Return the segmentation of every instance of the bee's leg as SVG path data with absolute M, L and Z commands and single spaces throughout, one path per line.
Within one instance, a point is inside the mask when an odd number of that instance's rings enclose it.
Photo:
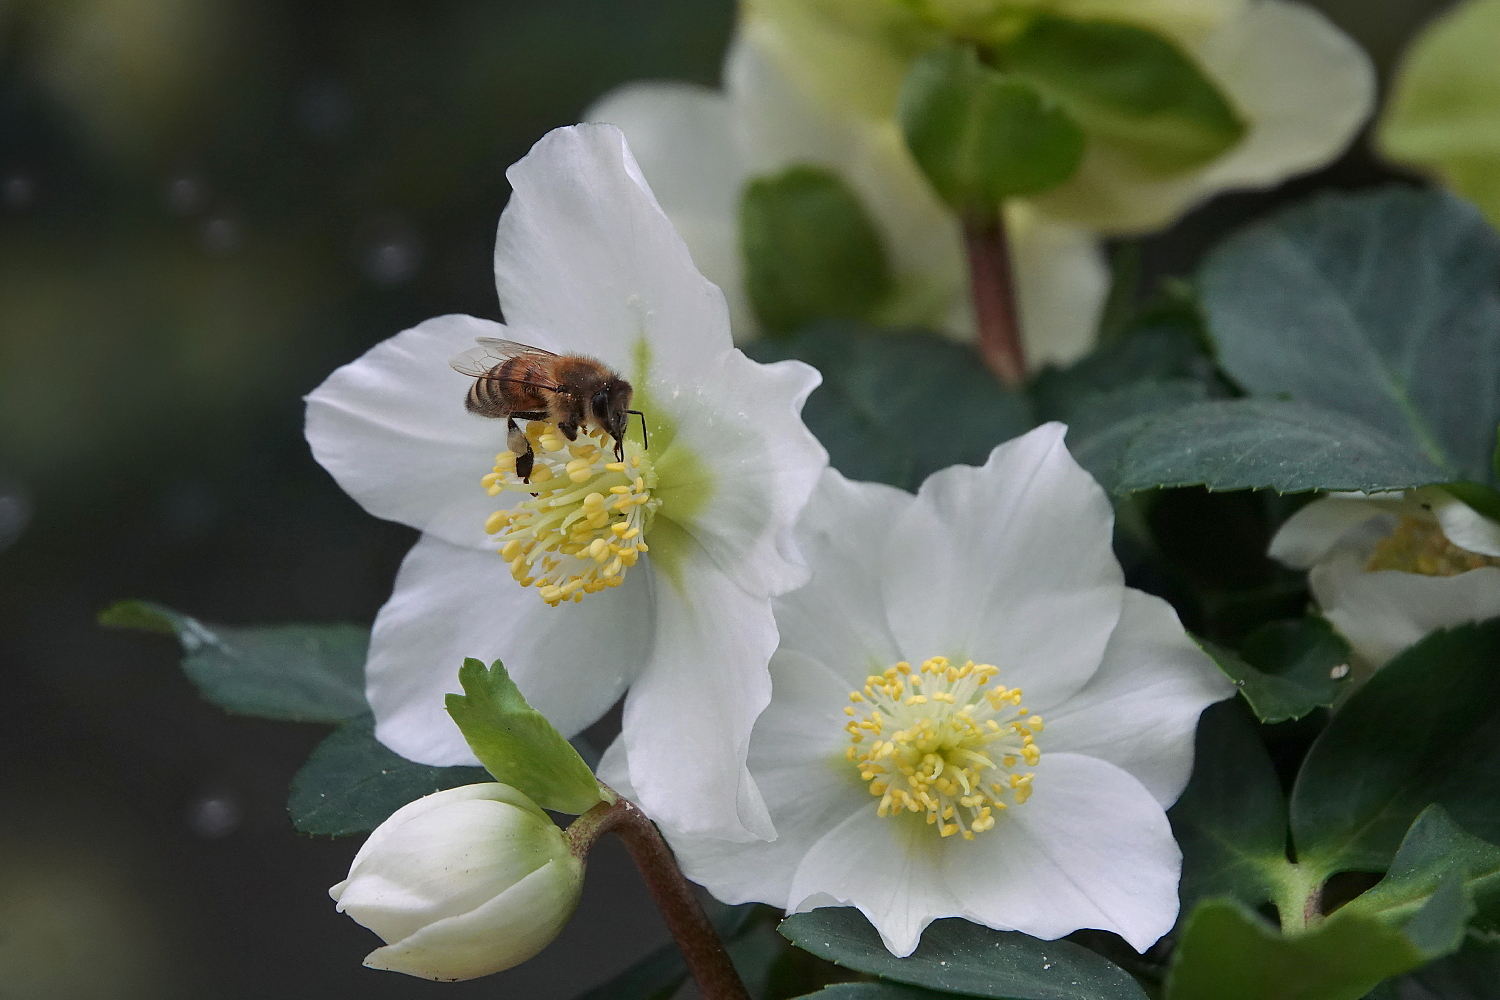
M 530 443 L 513 418 L 509 418 L 507 427 L 508 447 L 511 452 L 516 455 L 516 473 L 523 482 L 529 483 L 529 479 L 534 463 L 534 452 Z

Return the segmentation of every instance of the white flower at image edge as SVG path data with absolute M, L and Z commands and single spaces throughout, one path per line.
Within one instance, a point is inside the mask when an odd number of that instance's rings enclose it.
M 1308 585 L 1322 613 L 1350 643 L 1355 657 L 1355 677 L 1358 681 L 1433 630 L 1500 616 L 1500 527 L 1439 488 L 1430 487 L 1402 494 L 1339 494 L 1314 501 L 1289 518 L 1272 540 L 1269 555 L 1292 568 L 1309 570 Z
M 529 702 L 567 736 L 595 721 L 628 689 L 621 737 L 641 803 L 683 828 L 742 838 L 773 836 L 766 810 L 744 765 L 750 726 L 771 694 L 766 664 L 778 641 L 769 599 L 806 581 L 790 530 L 826 463 L 826 453 L 800 421 L 801 406 L 820 376 L 801 362 L 757 365 L 732 346 L 723 294 L 695 270 L 687 249 L 653 198 L 617 128 L 590 124 L 552 131 L 506 173 L 514 191 L 500 221 L 493 264 L 506 325 L 462 315 L 437 317 L 385 341 L 334 373 L 308 397 L 306 435 L 316 458 L 369 512 L 422 530 L 374 624 L 366 673 L 378 739 L 408 759 L 433 766 L 476 762 L 443 706 L 465 657 L 501 660 Z M 650 437 L 646 448 L 633 417 L 622 464 L 602 432 L 570 442 L 543 421 L 529 425 L 538 467 L 527 484 L 517 479 L 503 421 L 467 413 L 463 398 L 473 382 L 447 363 L 481 336 L 596 358 L 631 382 Z
M 725 902 L 760 901 L 795 912 L 833 904 L 858 906 L 897 957 L 910 954 L 931 920 L 953 916 L 1050 940 L 1087 926 L 1112 931 L 1142 951 L 1174 925 L 1181 857 L 1165 814 L 1189 780 L 1198 714 L 1210 703 L 1233 695 L 1233 686 L 1186 635 L 1169 604 L 1125 586 L 1111 547 L 1112 511 L 1103 491 L 1066 453 L 1063 426 L 1050 423 L 996 449 L 983 468 L 955 466 L 929 477 L 917 496 L 825 472 L 798 530 L 814 576 L 807 586 L 775 601 L 781 644 L 772 662 L 773 696 L 753 731 L 749 763 L 780 836 L 772 843 L 736 844 L 665 829 L 685 871 Z M 608 782 L 622 778 L 612 750 L 600 771 Z
M 483 783 L 439 791 L 401 807 L 373 831 L 352 862 L 348 877 L 328 890 L 338 908 L 388 942 L 365 958 L 365 966 L 436 980 L 465 980 L 512 968 L 534 956 L 557 936 L 575 911 L 583 883 L 583 862 L 571 853 L 560 829 L 528 797 L 504 783 Z

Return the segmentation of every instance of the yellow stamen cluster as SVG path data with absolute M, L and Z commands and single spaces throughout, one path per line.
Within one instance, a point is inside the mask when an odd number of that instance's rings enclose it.
M 582 433 L 571 443 L 550 423 L 532 420 L 525 432 L 535 454 L 529 484 L 516 476 L 516 455 L 508 450 L 497 455 L 494 470 L 481 481 L 491 497 L 507 492 L 532 494 L 530 498 L 509 509 L 496 510 L 485 523 L 485 531 L 497 537 L 499 554 L 509 562 L 513 578 L 523 586 L 536 586 L 542 599 L 553 606 L 622 584 L 625 573 L 648 549 L 644 537 L 659 501 L 651 496 L 657 478 L 645 450 L 637 442 L 626 441 L 624 461 L 615 461 L 613 439 L 600 429 Z
M 1383 570 L 1397 570 L 1424 575 L 1446 577 L 1489 566 L 1500 566 L 1500 559 L 1471 552 L 1455 545 L 1447 539 L 1437 522 L 1408 515 L 1401 517 L 1393 533 L 1379 542 L 1364 568 L 1368 572 Z
M 853 742 L 845 754 L 858 768 L 872 795 L 881 797 L 877 812 L 882 817 L 921 813 L 943 838 L 958 834 L 967 840 L 995 825 L 997 813 L 1008 808 L 1007 794 L 1016 806 L 1030 798 L 1034 773 L 1016 773 L 1017 765 L 1035 766 L 1041 758 L 1034 736 L 1044 728 L 1040 716 L 1029 716 L 1020 689 L 988 685 L 1000 673 L 996 667 L 968 662 L 957 668 L 942 656 L 925 661 L 917 672 L 905 661 L 867 679 L 863 690 L 851 692 L 847 729 Z

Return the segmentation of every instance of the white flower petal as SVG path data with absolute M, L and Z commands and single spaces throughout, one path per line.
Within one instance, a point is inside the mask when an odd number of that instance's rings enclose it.
M 466 412 L 463 402 L 473 380 L 449 367 L 449 358 L 474 346 L 475 337 L 537 337 L 534 331 L 514 332 L 499 324 L 462 315 L 436 317 L 384 341 L 353 362 L 338 369 L 307 397 L 306 436 L 315 458 L 370 514 L 407 524 L 459 546 L 490 548 L 482 526 L 497 504 L 480 486 L 480 479 L 493 468 L 495 455 L 506 448 L 505 422 Z
M 674 574 L 655 573 L 655 637 L 645 666 L 631 687 L 625 703 L 622 734 L 630 780 L 642 808 L 664 828 L 734 840 L 773 838 L 774 830 L 746 762 L 752 724 L 770 699 L 771 685 L 766 666 L 777 645 L 777 632 L 768 601 L 746 593 L 689 539 L 682 544 Z
M 1367 500 L 1339 497 L 1326 497 L 1312 502 L 1299 510 L 1283 524 L 1271 541 L 1268 554 L 1273 558 L 1292 568 L 1306 569 L 1329 554 L 1347 533 L 1375 517 L 1388 517 L 1385 508 Z
M 913 818 L 879 818 L 871 800 L 860 807 L 811 846 L 794 876 L 789 896 L 789 911 L 800 912 L 825 904 L 830 897 L 840 905 L 854 905 L 875 925 L 888 951 L 903 958 L 915 950 L 923 930 L 932 920 L 964 913 L 966 900 L 954 895 L 944 877 L 945 847 L 932 828 Z
M 1051 216 L 1119 234 L 1147 232 L 1165 227 L 1193 205 L 1224 189 L 1268 187 L 1292 175 L 1320 167 L 1341 154 L 1373 109 L 1375 86 L 1373 67 L 1363 50 L 1315 9 L 1285 0 L 1260 0 L 1236 17 L 1227 19 L 1196 50 L 1202 67 L 1246 118 L 1251 128 L 1240 144 L 1200 171 L 1165 180 L 1142 178 L 1122 157 L 1101 145 L 1091 149 L 1072 180 L 1035 201 Z
M 636 82 L 612 90 L 585 112 L 584 121 L 609 123 L 621 128 L 644 176 L 660 204 L 688 246 L 697 269 L 723 291 L 729 307 L 731 326 L 737 341 L 752 339 L 759 329 L 744 291 L 742 259 L 737 224 L 740 199 L 746 173 L 743 154 L 732 129 L 729 99 L 721 92 L 684 82 Z
M 1364 572 L 1365 557 L 1358 552 L 1341 552 L 1313 567 L 1309 575 L 1309 585 L 1324 614 L 1349 641 L 1356 656 L 1370 667 L 1377 667 L 1433 630 L 1500 616 L 1500 568 L 1487 567 L 1448 577 L 1429 576 L 1393 570 Z
M 407 817 L 373 850 L 354 863 L 337 907 L 390 943 L 401 940 L 435 921 L 467 913 L 526 877 L 549 860 L 548 845 L 536 836 L 536 823 L 551 825 L 551 820 L 533 808 L 521 810 L 511 803 L 477 795 L 461 800 L 448 799 L 440 808 Z
M 661 482 L 662 515 L 684 527 L 741 587 L 767 597 L 800 584 L 806 577 L 787 545 L 788 531 L 826 462 L 826 452 L 799 419 L 802 403 L 821 378 L 815 369 L 795 361 L 758 366 L 732 347 L 723 295 L 696 270 L 687 248 L 650 192 L 617 127 L 597 123 L 553 130 L 507 173 L 516 191 L 500 222 L 495 261 L 501 301 L 511 322 L 567 331 L 569 349 L 596 356 L 634 381 L 641 407 L 657 416 L 650 446 Z
M 1038 738 L 1045 756 L 1056 752 L 1085 754 L 1119 766 L 1142 783 L 1164 809 L 1176 801 L 1192 770 L 1195 731 L 1200 713 L 1209 704 L 1233 696 L 1236 688 L 1185 633 L 1172 607 L 1163 600 L 1127 587 L 1120 617 L 1098 671 L 1077 695 L 1047 715 L 1045 732 Z
M 1445 537 L 1455 545 L 1470 552 L 1495 557 L 1500 555 L 1500 525 L 1479 513 L 1461 501 L 1439 489 L 1433 489 L 1431 499 L 1427 499 L 1428 491 L 1417 491 L 1428 503 Z
M 732 347 L 727 311 L 721 291 L 698 272 L 687 247 L 651 193 L 618 128 L 605 124 L 586 124 L 552 130 L 506 172 L 514 193 L 499 223 L 494 260 L 498 293 L 508 322 L 552 330 L 569 351 L 594 356 L 630 379 L 635 376 L 640 351 L 649 353 L 652 380 L 669 393 L 698 383 Z
M 832 468 L 825 471 L 797 527 L 797 539 L 814 577 L 807 585 L 777 599 L 774 606 L 782 650 L 802 653 L 836 671 L 846 686 L 840 697 L 862 685 L 867 674 L 882 671 L 901 659 L 901 650 L 890 630 L 880 585 L 884 539 L 903 513 L 916 502 L 910 494 L 890 486 L 848 480 Z
M 398 809 L 372 831 L 351 862 L 351 874 L 374 851 L 380 849 L 394 839 L 397 830 L 406 822 L 459 801 L 481 799 L 507 803 L 532 811 L 540 818 L 547 817 L 527 796 L 508 785 L 494 782 L 484 782 L 438 791 L 409 802 Z M 347 878 L 330 889 L 330 895 L 337 904 L 349 882 Z
M 794 871 L 812 844 L 854 811 L 863 808 L 873 811 L 875 804 L 853 766 L 841 758 L 848 739 L 845 731 L 848 682 L 823 665 L 801 654 L 779 650 L 772 660 L 773 699 L 756 723 L 747 760 L 768 809 L 776 818 L 776 840 L 769 842 L 736 843 L 720 839 L 673 834 L 672 843 L 688 877 L 708 888 L 718 900 L 734 903 L 756 901 L 786 909 Z
M 905 659 L 915 663 L 937 655 L 999 666 L 1001 684 L 1023 687 L 1028 706 L 1043 714 L 1081 688 L 1097 669 L 1120 612 L 1124 579 L 1111 547 L 1112 510 L 1101 487 L 1071 458 L 1063 443 L 1064 426 L 1052 422 L 996 448 L 983 468 L 955 466 L 932 475 L 922 486 L 916 503 L 893 529 L 882 583 L 892 628 Z
M 1112 764 L 1083 754 L 1043 754 L 1029 802 L 1006 811 L 995 828 L 969 842 L 951 843 L 944 855 L 947 888 L 965 904 L 953 913 L 998 929 L 1015 929 L 1042 939 L 1055 939 L 1084 926 L 1113 931 L 1142 953 L 1173 926 L 1177 912 L 1181 855 L 1162 807 L 1144 786 Z
M 652 442 L 660 484 L 654 494 L 663 502 L 659 516 L 673 520 L 697 541 L 722 572 L 751 594 L 767 598 L 801 585 L 808 576 L 791 538 L 792 527 L 827 465 L 827 452 L 801 421 L 802 404 L 822 379 L 815 368 L 793 360 L 761 365 L 733 349 L 700 375 L 698 383 L 680 386 L 671 405 L 680 422 L 665 449 Z
M 434 980 L 455 981 L 475 978 L 513 967 L 537 954 L 558 935 L 573 913 L 582 881 L 566 860 L 553 860 L 472 911 L 434 922 L 406 938 L 371 952 L 364 961 L 365 966 Z
M 476 760 L 443 706 L 445 693 L 459 693 L 458 670 L 465 656 L 489 663 L 499 658 L 529 702 L 567 736 L 593 722 L 617 700 L 646 657 L 651 642 L 652 616 L 649 581 L 640 570 L 628 574 L 623 585 L 556 608 L 547 606 L 533 589 L 518 586 L 499 554 L 462 549 L 430 536 L 421 538 L 404 560 L 391 597 L 376 617 L 366 669 L 367 694 L 377 721 L 376 736 L 387 746 L 411 760 L 430 765 L 474 764 Z

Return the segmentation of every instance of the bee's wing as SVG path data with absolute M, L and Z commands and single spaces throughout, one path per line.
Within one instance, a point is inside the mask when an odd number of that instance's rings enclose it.
M 477 339 L 478 346 L 463 352 L 449 360 L 449 365 L 461 373 L 474 377 L 485 377 L 495 366 L 513 358 L 529 354 L 541 357 L 553 357 L 552 352 L 507 340 L 483 337 Z

